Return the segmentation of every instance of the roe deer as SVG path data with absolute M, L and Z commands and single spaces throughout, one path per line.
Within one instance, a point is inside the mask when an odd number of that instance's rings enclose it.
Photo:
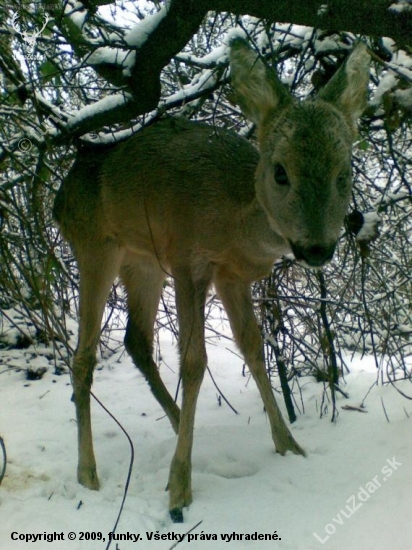
M 73 364 L 73 385 L 78 427 L 78 481 L 90 489 L 99 489 L 93 448 L 90 413 L 90 392 L 103 311 L 113 280 L 119 275 L 127 292 L 129 315 L 125 339 L 126 348 L 147 380 L 156 398 L 165 411 L 178 437 L 169 477 L 170 515 L 175 522 L 183 521 L 183 508 L 191 503 L 191 456 L 196 404 L 207 361 L 204 336 L 204 306 L 208 288 L 213 284 L 227 312 L 235 339 L 259 389 L 269 421 L 276 451 L 282 455 L 289 451 L 303 455 L 304 451 L 294 440 L 279 410 L 264 366 L 261 336 L 252 306 L 250 283 L 267 275 L 276 259 L 292 251 L 298 260 L 309 266 L 320 267 L 331 259 L 340 233 L 351 191 L 351 150 L 356 121 L 366 105 L 369 58 L 365 45 L 360 44 L 315 100 L 295 101 L 281 83 L 240 37 L 231 42 L 230 61 L 233 88 L 244 114 L 257 126 L 260 154 L 248 141 L 229 131 L 179 119 L 167 119 L 143 130 L 125 142 L 105 149 L 86 147 L 80 150 L 75 163 L 57 195 L 54 213 L 64 236 L 72 245 L 80 273 L 80 317 L 79 338 Z M 164 385 L 152 356 L 153 328 L 164 279 L 169 273 L 174 279 L 179 327 L 179 346 L 183 392 L 181 412 Z

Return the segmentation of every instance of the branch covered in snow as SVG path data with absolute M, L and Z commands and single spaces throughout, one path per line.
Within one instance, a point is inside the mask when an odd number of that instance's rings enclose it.
M 112 103 L 109 109 L 107 103 L 89 112 L 89 117 L 77 117 L 76 123 L 71 125 L 70 133 L 78 136 L 104 125 L 124 122 L 155 109 L 161 97 L 160 74 L 176 55 L 180 53 L 180 59 L 200 66 L 211 62 L 207 59 L 201 60 L 181 52 L 199 28 L 208 11 L 227 12 L 238 15 L 247 15 L 274 21 L 324 29 L 331 28 L 369 35 L 392 37 L 398 44 L 409 43 L 412 32 L 412 15 L 408 9 L 393 9 L 393 2 L 389 0 L 375 0 L 372 6 L 369 0 L 359 0 L 353 10 L 347 10 L 347 1 L 331 0 L 320 9 L 318 4 L 304 0 L 284 3 L 271 0 L 252 2 L 245 0 L 168 0 L 159 11 L 147 16 L 127 30 L 117 24 L 105 22 L 99 17 L 94 17 L 96 2 L 70 0 L 65 7 L 65 17 L 59 17 L 54 7 L 51 11 L 55 18 L 55 22 L 74 50 L 82 59 L 82 63 L 91 67 L 103 78 L 112 85 L 122 89 L 124 99 L 116 104 Z M 398 94 L 399 103 L 405 103 L 409 98 L 408 93 Z

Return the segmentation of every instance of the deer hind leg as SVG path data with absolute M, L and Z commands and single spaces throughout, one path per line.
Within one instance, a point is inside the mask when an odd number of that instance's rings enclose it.
M 72 373 L 72 379 L 78 429 L 78 468 L 77 473 L 78 481 L 87 488 L 97 490 L 99 485 L 93 448 L 90 407 L 90 392 L 93 376 L 93 370 L 96 363 L 96 349 L 99 341 L 103 311 L 113 282 L 118 272 L 122 251 L 117 245 L 111 242 L 102 242 L 86 248 L 76 249 L 76 256 L 80 274 L 80 315 L 78 343 L 73 362 Z
M 166 413 L 176 434 L 178 430 L 180 412 L 179 408 L 166 388 L 159 374 L 158 368 L 153 359 L 153 334 L 156 315 L 166 273 L 161 268 L 157 260 L 128 253 L 124 258 L 120 273 L 121 279 L 125 286 L 127 293 L 129 316 L 125 338 L 125 345 L 135 364 L 145 377 L 155 397 Z
M 306 455 L 304 451 L 294 439 L 285 422 L 275 399 L 271 385 L 265 369 L 263 357 L 262 341 L 257 321 L 253 309 L 249 284 L 239 281 L 230 280 L 218 275 L 214 281 L 216 289 L 228 315 L 233 334 L 237 344 L 250 370 L 258 388 L 268 415 L 273 439 L 277 452 L 283 455 L 289 450 L 296 454 Z
M 174 270 L 175 280 L 176 303 L 179 322 L 179 348 L 181 364 L 181 373 L 183 392 L 181 413 L 176 450 L 171 464 L 168 487 L 169 491 L 169 509 L 171 518 L 176 524 L 183 521 L 183 507 L 189 505 L 192 501 L 191 478 L 191 460 L 195 414 L 197 399 L 207 363 L 204 334 L 204 310 L 206 295 L 210 280 L 207 273 L 200 279 L 194 280 L 188 270 Z

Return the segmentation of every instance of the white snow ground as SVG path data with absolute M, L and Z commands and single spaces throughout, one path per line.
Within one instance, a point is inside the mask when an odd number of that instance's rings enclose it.
M 350 360 L 351 374 L 345 378 L 350 400 L 339 397 L 339 419 L 334 425 L 328 417 L 319 419 L 319 408 L 323 387 L 312 378 L 303 380 L 304 413 L 292 427 L 293 435 L 307 451 L 307 458 L 290 455 L 282 457 L 275 453 L 261 401 L 253 381 L 242 376 L 242 362 L 229 349 L 234 349 L 226 339 L 208 346 L 209 366 L 221 390 L 240 414 L 236 415 L 224 404 L 219 406 L 210 377 L 206 374 L 198 405 L 193 458 L 193 503 L 185 513 L 185 524 L 173 525 L 168 516 L 168 496 L 165 488 L 175 443 L 174 433 L 151 394 L 143 378 L 128 356 L 119 354 L 100 364 L 103 368 L 95 373 L 93 391 L 123 425 L 133 440 L 136 455 L 129 492 L 116 536 L 140 535 L 139 541 L 114 539 L 110 550 L 153 549 L 202 550 L 280 548 L 287 550 L 407 550 L 412 548 L 411 524 L 412 402 L 401 397 L 392 386 L 374 386 L 366 400 L 366 413 L 341 409 L 345 405 L 358 406 L 376 379 L 376 370 L 371 358 Z M 0 434 L 5 440 L 8 456 L 7 472 L 0 490 L 0 550 L 40 549 L 71 550 L 105 550 L 121 503 L 130 460 L 130 449 L 125 436 L 98 404 L 93 403 L 93 427 L 101 490 L 93 493 L 76 482 L 77 441 L 69 375 L 54 376 L 51 368 L 40 381 L 27 382 L 24 371 L 10 367 L 47 363 L 46 359 L 30 359 L 32 350 L 0 352 Z M 162 375 L 173 393 L 177 380 L 177 361 L 170 335 L 162 336 Z M 45 534 L 64 534 L 64 540 L 25 542 L 19 536 Z M 245 540 L 245 535 L 274 534 L 278 535 L 278 540 Z M 185 533 L 202 521 L 182 542 L 177 544 L 176 535 Z M 99 532 L 105 540 L 91 540 Z M 243 540 L 234 540 L 233 533 L 243 536 Z M 76 540 L 69 540 L 69 533 L 75 533 Z M 155 541 L 155 535 L 170 537 Z

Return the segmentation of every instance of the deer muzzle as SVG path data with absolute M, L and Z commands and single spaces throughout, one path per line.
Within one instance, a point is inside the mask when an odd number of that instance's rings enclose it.
M 310 246 L 289 242 L 293 253 L 297 261 L 307 266 L 314 268 L 319 268 L 331 261 L 336 247 L 336 242 L 332 244 L 326 245 L 315 244 Z

